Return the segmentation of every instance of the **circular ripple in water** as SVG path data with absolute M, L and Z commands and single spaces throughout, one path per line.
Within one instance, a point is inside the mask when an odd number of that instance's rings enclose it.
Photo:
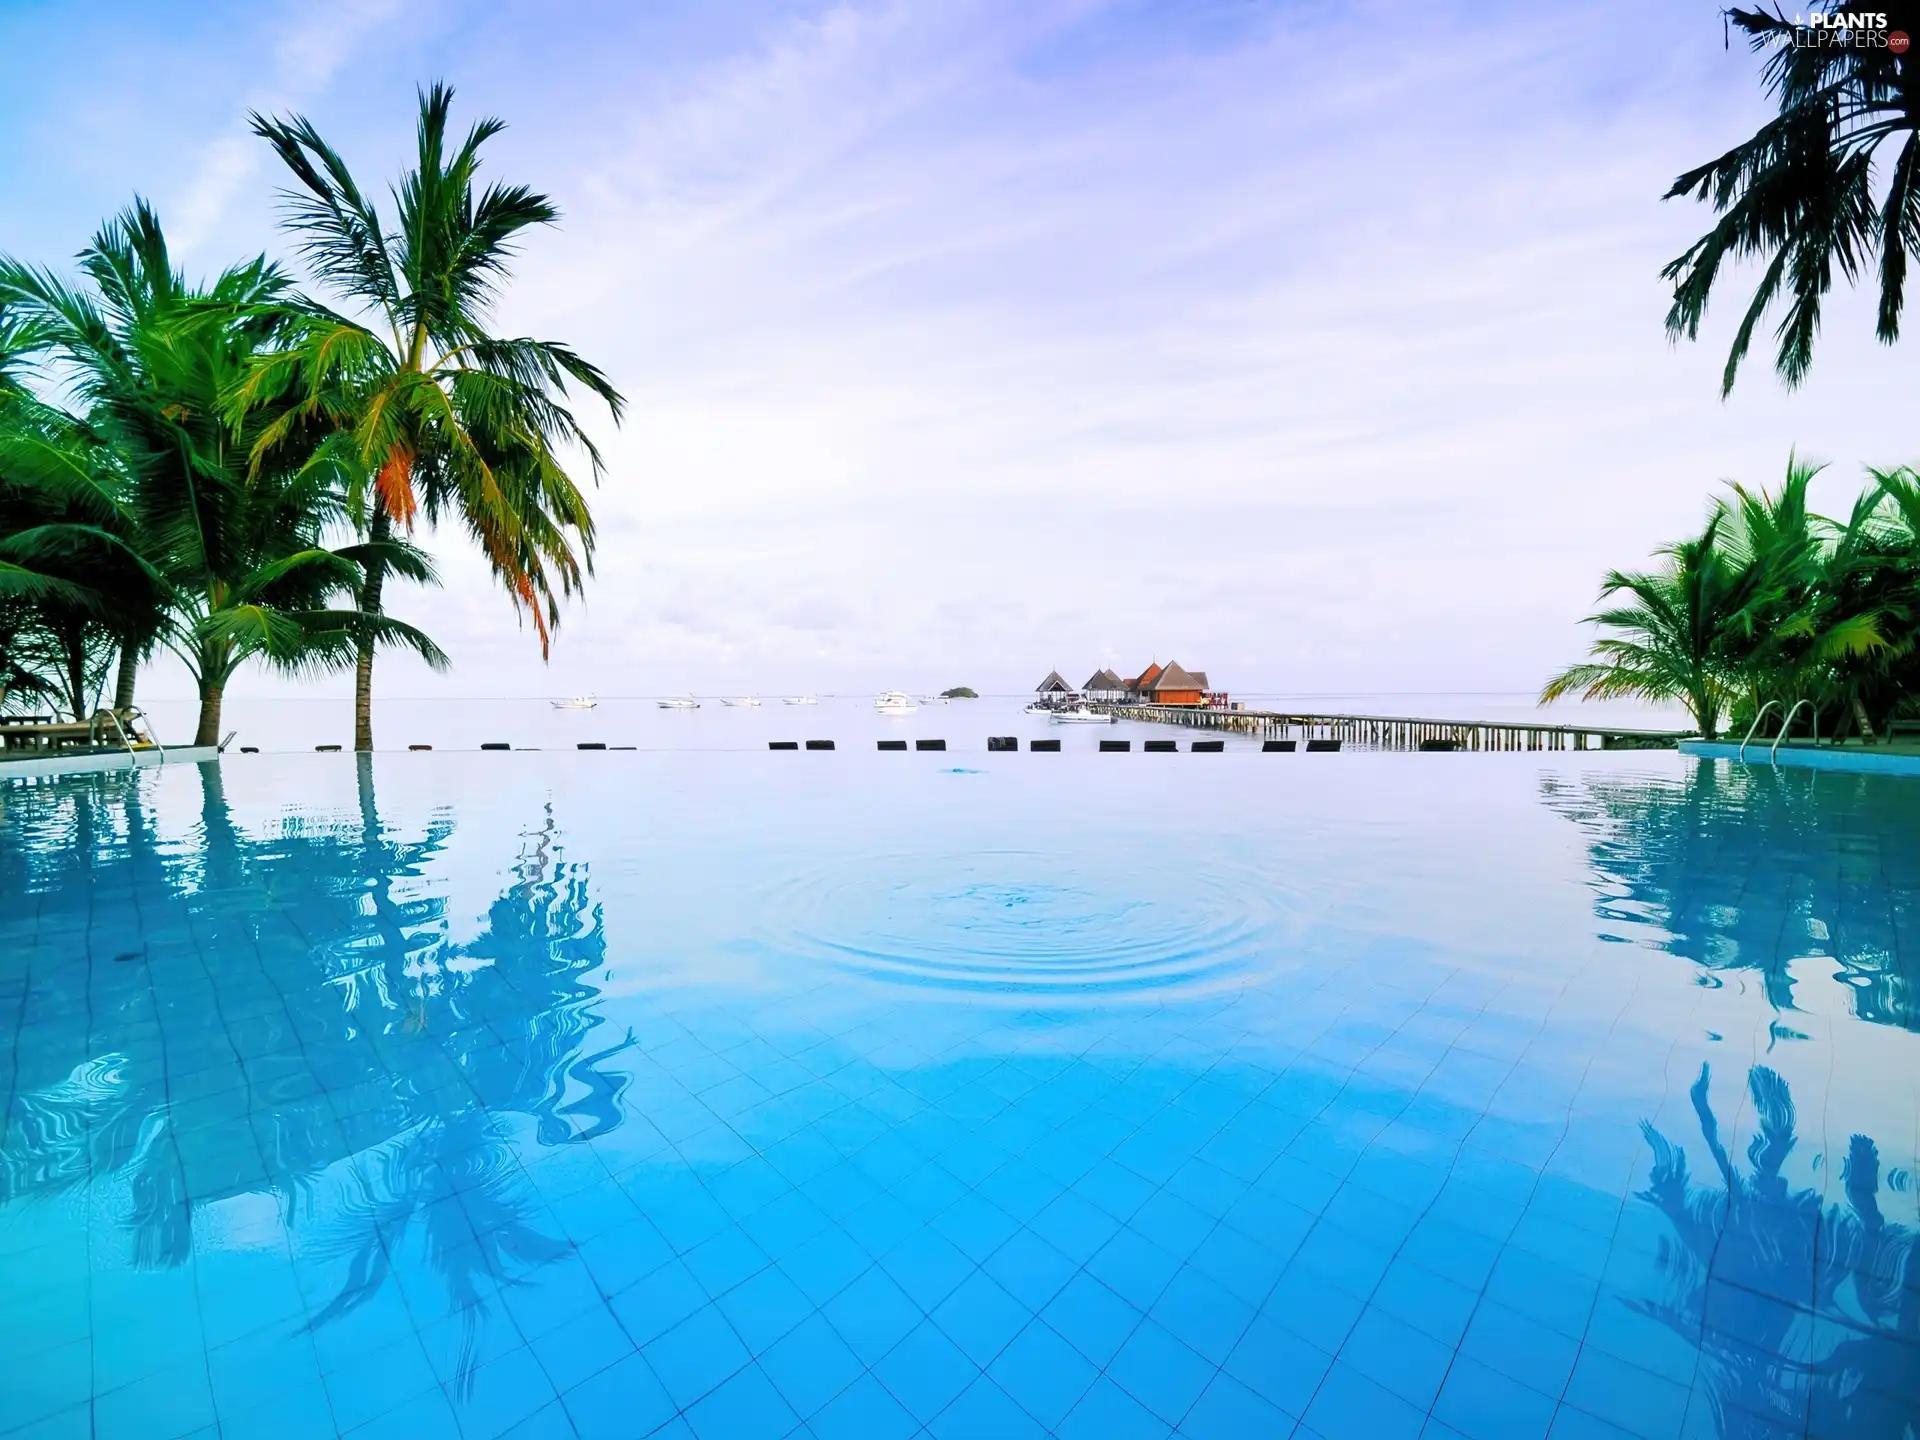
M 1062 857 L 1026 852 L 989 852 L 955 856 L 864 856 L 795 876 L 771 889 L 763 916 L 766 938 L 773 948 L 891 983 L 1021 996 L 1177 998 L 1244 983 L 1250 973 L 1272 967 L 1283 921 L 1269 878 L 1215 869 L 1202 874 L 1150 867 L 1116 875 L 1090 876 Z

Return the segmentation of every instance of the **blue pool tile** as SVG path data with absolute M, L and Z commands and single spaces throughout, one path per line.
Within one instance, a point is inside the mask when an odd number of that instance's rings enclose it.
M 863 1375 L 809 1420 L 807 1430 L 818 1440 L 905 1440 L 921 1430 L 921 1422 L 912 1415 L 871 1375 Z
M 1177 1255 L 1129 1227 L 1124 1228 L 1087 1262 L 1086 1271 L 1143 1312 L 1151 1307 L 1179 1269 L 1180 1261 Z
M 642 1348 L 643 1355 L 676 1404 L 683 1409 L 744 1367 L 751 1358 L 717 1306 L 710 1305 L 699 1310 Z
M 1453 1357 L 1453 1350 L 1374 1306 L 1366 1309 L 1339 1352 L 1338 1360 L 1424 1412 L 1431 1407 Z
M 1478 1293 L 1445 1278 L 1403 1257 L 1392 1264 L 1371 1298 L 1372 1305 L 1450 1347 L 1456 1346 L 1467 1330 L 1479 1299 Z
M 218 1430 L 221 1440 L 331 1440 L 339 1434 L 324 1387 L 318 1380 L 299 1380 L 287 1384 L 270 1400 L 239 1411 L 221 1407 Z
M 1217 1367 L 1149 1318 L 1137 1327 L 1107 1367 L 1107 1376 L 1170 1426 L 1177 1424 L 1213 1377 Z
M 1041 1313 L 1046 1322 L 1095 1365 L 1104 1368 L 1139 1323 L 1143 1313 L 1087 1273 L 1081 1271 Z
M 830 1227 L 800 1244 L 779 1262 L 781 1270 L 816 1304 L 823 1304 L 836 1295 L 870 1266 L 870 1254 L 841 1228 Z
M 1078 1268 L 1070 1259 L 1030 1230 L 1022 1228 L 982 1263 L 982 1270 L 1030 1309 L 1038 1310 L 1057 1295 Z
M 1556 1413 L 1547 1440 L 1635 1440 L 1634 1432 L 1619 1427 L 1568 1404 L 1563 1404 Z M 1741 1435 L 1754 1434 L 1754 1440 L 1767 1440 L 1763 1432 L 1754 1432 L 1742 1424 Z
M 918 1326 L 872 1368 L 875 1376 L 906 1409 L 925 1424 L 947 1406 L 979 1375 L 979 1368 L 929 1321 Z
M 363 1425 L 342 1431 L 353 1440 L 464 1440 L 447 1397 L 438 1389 L 432 1389 L 404 1402 Z
M 954 1292 L 930 1311 L 934 1323 L 979 1366 L 986 1366 L 1032 1317 L 1031 1311 L 982 1271 L 974 1271 Z
M 464 1435 L 481 1440 L 494 1440 L 558 1397 L 555 1390 L 529 1349 L 521 1348 L 477 1367 L 464 1382 L 445 1386 Z
M 1587 1346 L 1582 1350 L 1564 1394 L 1564 1401 L 1648 1440 L 1664 1440 L 1678 1434 L 1687 1409 L 1689 1387 L 1679 1385 Z
M 741 1229 L 733 1228 L 722 1232 L 688 1251 L 683 1258 L 686 1265 L 710 1296 L 717 1297 L 748 1278 L 764 1270 L 773 1262 Z
M 862 1274 L 823 1307 L 823 1313 L 850 1348 L 869 1366 L 878 1360 L 921 1321 L 922 1313 L 886 1272 L 876 1265 Z
M 1311 1269 L 1293 1266 L 1281 1276 L 1259 1311 L 1329 1353 L 1337 1353 L 1365 1308 L 1365 1301 Z
M 558 1392 L 564 1392 L 633 1353 L 633 1343 L 610 1310 L 602 1305 L 586 1312 L 565 1324 L 530 1341 L 530 1347 L 549 1380 Z
M 1333 1362 L 1333 1357 L 1272 1320 L 1262 1316 L 1254 1322 L 1225 1363 L 1225 1372 L 1281 1410 L 1295 1417 L 1303 1415 Z
M 682 1418 L 700 1440 L 774 1440 L 791 1432 L 799 1419 L 759 1367 L 749 1365 L 689 1408 Z
M 790 1407 L 801 1417 L 810 1417 L 834 1398 L 859 1376 L 865 1366 L 822 1315 L 815 1315 L 759 1354 L 759 1364 Z
M 632 1354 L 562 1393 L 562 1404 L 582 1440 L 621 1440 L 625 1437 L 649 1434 L 674 1416 L 678 1408 L 642 1355 Z
M 1049 1428 L 1057 1427 L 1099 1376 L 1100 1371 L 1046 1323 L 1036 1320 L 1023 1329 L 1001 1352 L 987 1372 L 1027 1412 Z
M 933 1228 L 976 1263 L 981 1263 L 1020 1229 L 1019 1222 L 995 1204 L 976 1193 L 968 1192 L 957 1199 L 933 1220 Z
M 376 1354 L 363 1356 L 324 1371 L 324 1379 L 335 1418 L 344 1431 L 385 1417 L 437 1387 L 439 1382 L 417 1340 L 410 1338 Z
M 1457 1357 L 1432 1410 L 1433 1416 L 1474 1440 L 1535 1440 L 1546 1435 L 1556 1406 L 1555 1400 L 1527 1387 L 1472 1359 Z
M 974 1262 L 937 1231 L 925 1226 L 905 1238 L 882 1257 L 881 1266 L 923 1310 L 930 1310 L 955 1290 L 974 1268 Z
M 927 1427 L 934 1440 L 1044 1440 L 1048 1433 L 988 1377 L 980 1376 Z
M 1149 1316 L 1181 1341 L 1216 1365 L 1223 1363 L 1251 1323 L 1256 1311 L 1223 1287 L 1195 1268 L 1187 1267 L 1178 1272 L 1149 1310 Z
M 1092 1203 L 1069 1191 L 1060 1195 L 1029 1222 L 1029 1228 L 1077 1263 L 1084 1264 L 1119 1230 L 1120 1222 Z
M 85 1340 L 72 1340 L 53 1350 L 43 1350 L 29 1363 L 9 1363 L 0 1368 L 0 1415 L 5 1415 L 11 1425 L 24 1425 L 87 1403 L 95 1389 L 92 1371 L 92 1349 Z
M 1460 1348 L 1461 1353 L 1545 1395 L 1561 1395 L 1579 1354 L 1580 1343 L 1495 1301 L 1484 1301 L 1475 1312 Z
M 1055 1431 L 1064 1440 L 1162 1440 L 1171 1433 L 1171 1427 L 1104 1376 L 1094 1384 Z
M 1277 1408 L 1225 1373 L 1217 1374 L 1181 1421 L 1176 1433 L 1185 1440 L 1258 1440 L 1262 1437 L 1284 1437 L 1293 1434 L 1295 1418 Z
M 181 1366 L 95 1396 L 93 1422 L 95 1435 L 102 1440 L 171 1440 L 200 1430 L 215 1423 L 216 1412 L 204 1368 Z
M 648 1344 L 707 1305 L 710 1299 L 697 1280 L 682 1262 L 675 1260 L 661 1267 L 640 1281 L 611 1297 L 609 1307 L 636 1346 Z
M 770 1267 L 759 1272 L 720 1296 L 716 1302 L 749 1350 L 757 1354 L 791 1330 L 816 1309 L 815 1305 L 782 1270 Z
M 513 1425 L 501 1435 L 501 1440 L 575 1440 L 576 1431 L 564 1408 L 557 1400 L 543 1406 L 525 1419 Z
M 1327 1437 L 1364 1436 L 1372 1440 L 1416 1440 L 1428 1417 L 1425 1408 L 1412 1405 L 1343 1362 L 1336 1362 L 1329 1370 L 1303 1416 L 1306 1426 Z

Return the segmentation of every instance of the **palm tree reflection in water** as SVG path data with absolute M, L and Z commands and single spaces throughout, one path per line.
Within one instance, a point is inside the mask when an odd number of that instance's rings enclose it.
M 1670 1220 L 1678 1243 L 1663 1246 L 1658 1262 L 1670 1281 L 1668 1297 L 1634 1304 L 1699 1348 L 1719 1435 L 1729 1440 L 1772 1440 L 1784 1430 L 1840 1437 L 1901 1437 L 1920 1433 L 1920 1233 L 1886 1218 L 1880 1206 L 1881 1164 L 1873 1139 L 1853 1134 L 1842 1170 L 1846 1204 L 1828 1206 L 1814 1190 L 1792 1190 L 1781 1170 L 1796 1144 L 1794 1107 L 1788 1084 L 1767 1066 L 1750 1069 L 1747 1084 L 1759 1124 L 1746 1152 L 1750 1173 L 1742 1175 L 1725 1149 L 1709 1099 L 1710 1069 L 1704 1065 L 1690 1093 L 1702 1136 L 1724 1187 L 1692 1185 L 1684 1151 L 1645 1121 L 1641 1128 L 1654 1154 L 1651 1178 L 1642 1195 Z M 1889 1188 L 1911 1194 L 1908 1172 L 1893 1171 Z
M 1876 783 L 1880 777 L 1705 763 L 1678 777 L 1604 771 L 1542 777 L 1542 799 L 1584 832 L 1595 880 L 1595 915 L 1607 925 L 1600 938 L 1652 945 L 1698 964 L 1700 984 L 1719 987 L 1731 975 L 1754 974 L 1775 1012 L 1774 1040 L 1802 1040 L 1795 989 L 1828 969 L 1795 965 L 1811 957 L 1830 957 L 1853 1015 L 1870 1023 L 1920 1030 L 1916 978 L 1895 942 L 1894 911 L 1911 895 L 1905 854 L 1913 842 L 1904 793 Z M 1892 904 L 1871 904 L 1875 890 L 1893 885 Z
M 358 827 L 295 820 L 256 838 L 235 825 L 215 764 L 202 766 L 202 842 L 184 854 L 162 848 L 143 809 L 141 786 L 77 788 L 38 829 L 64 839 L 35 872 L 0 877 L 86 910 L 88 886 L 134 891 L 146 915 L 163 914 L 192 964 L 174 965 L 156 938 L 144 966 L 115 966 L 90 1030 L 111 1047 L 62 1077 L 22 1074 L 0 1150 L 0 1203 L 122 1174 L 129 1178 L 132 1263 L 141 1270 L 182 1266 L 192 1257 L 194 1209 L 250 1192 L 276 1196 L 297 1255 L 344 1269 L 337 1292 L 311 1316 L 315 1328 L 340 1322 L 378 1294 L 397 1267 L 422 1264 L 445 1289 L 445 1313 L 461 1317 L 455 1382 L 471 1382 L 474 1339 L 499 1286 L 563 1254 L 564 1242 L 539 1230 L 511 1137 L 511 1115 L 530 1116 L 538 1145 L 580 1144 L 619 1126 L 625 1077 L 605 1068 L 633 1038 L 581 1055 L 585 1038 L 600 1022 L 591 974 L 605 965 L 604 931 L 585 866 L 564 860 L 551 811 L 525 842 L 512 883 L 491 905 L 479 936 L 458 946 L 446 936 L 445 902 L 414 882 L 447 845 L 453 824 L 438 816 L 417 839 L 398 839 L 378 817 L 370 756 L 361 756 Z M 208 1029 L 223 1030 L 245 1069 L 246 1089 L 222 1093 L 216 1117 L 183 1096 L 180 1074 L 212 1068 L 172 1047 L 202 1042 Z M 196 1023 L 168 1029 L 147 1022 L 157 1012 L 184 1013 Z M 86 963 L 52 983 L 87 992 Z M 208 975 L 184 984 L 204 957 Z

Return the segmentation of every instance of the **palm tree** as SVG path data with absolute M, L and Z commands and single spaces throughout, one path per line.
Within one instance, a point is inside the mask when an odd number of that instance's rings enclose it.
M 1761 261 L 1765 267 L 1735 336 L 1723 374 L 1722 393 L 1729 393 L 1760 319 L 1784 292 L 1788 310 L 1777 328 L 1777 371 L 1790 386 L 1799 383 L 1809 368 L 1823 302 L 1837 271 L 1851 283 L 1877 262 L 1879 290 L 1877 335 L 1886 344 L 1898 338 L 1909 252 L 1920 243 L 1920 57 L 1872 44 L 1873 34 L 1811 29 L 1783 15 L 1733 8 L 1725 14 L 1767 58 L 1762 73 L 1779 112 L 1744 143 L 1675 179 L 1667 198 L 1689 195 L 1710 202 L 1719 218 L 1712 228 L 1661 272 L 1675 287 L 1666 327 L 1676 337 L 1695 338 L 1722 267 L 1728 259 Z M 1877 5 L 1892 31 L 1920 31 L 1920 17 L 1909 4 Z M 1874 162 L 1882 147 L 1898 147 L 1885 187 L 1877 185 Z
M 1592 660 L 1568 667 L 1544 686 L 1539 703 L 1548 704 L 1575 693 L 1588 700 L 1628 698 L 1684 704 L 1703 737 L 1715 737 L 1730 697 L 1726 661 L 1730 636 L 1741 632 L 1759 594 L 1756 568 L 1737 564 L 1723 545 L 1729 514 L 1719 505 L 1698 537 L 1662 548 L 1668 564 L 1653 572 L 1610 572 L 1603 582 L 1600 599 L 1622 598 L 1587 619 L 1613 632 L 1594 641 Z
M 329 526 L 344 521 L 350 457 L 268 409 L 254 411 L 237 431 L 228 419 L 228 400 L 258 360 L 278 344 L 295 297 L 285 277 L 263 258 L 228 268 L 207 288 L 191 287 L 172 265 L 159 219 L 143 200 L 103 227 L 79 261 L 91 287 L 79 290 L 44 270 L 0 259 L 0 301 L 85 406 L 89 445 L 41 446 L 42 478 L 80 493 L 78 474 L 97 462 L 112 471 L 113 541 L 162 587 L 165 619 L 123 635 L 121 654 L 133 662 L 157 640 L 176 652 L 196 677 L 201 700 L 195 744 L 218 743 L 224 690 L 239 667 L 256 655 L 290 671 L 343 663 L 358 643 L 405 643 L 435 665 L 446 659 L 424 635 L 394 621 L 332 606 L 332 597 L 358 589 L 370 564 L 429 582 L 433 576 L 423 557 L 402 542 L 328 550 L 321 543 Z M 272 466 L 250 463 L 260 429 L 277 422 L 287 442 Z M 123 664 L 122 697 L 130 700 L 131 680 Z
M 337 295 L 351 314 L 309 305 L 294 312 L 286 348 L 260 360 L 237 399 L 237 411 L 280 409 L 260 430 L 252 451 L 256 463 L 270 459 L 301 429 L 318 426 L 337 430 L 364 480 L 349 493 L 350 514 L 375 546 L 424 515 L 431 524 L 447 517 L 466 527 L 517 607 L 531 616 L 546 655 L 562 597 L 577 589 L 591 566 L 595 530 L 586 500 L 561 462 L 560 447 L 578 445 L 597 479 L 603 460 L 568 406 L 570 382 L 601 398 L 618 423 L 624 401 L 601 371 L 558 342 L 495 336 L 486 323 L 522 235 L 559 218 L 549 198 L 523 186 L 494 184 L 476 191 L 481 148 L 503 125 L 485 118 L 449 147 L 450 88 L 437 84 L 420 96 L 416 165 L 393 189 L 394 229 L 308 119 L 253 116 L 254 131 L 269 142 L 294 176 L 286 221 L 315 277 Z M 371 688 L 375 631 L 360 633 L 356 652 L 355 749 L 372 749 Z M 387 566 L 375 554 L 366 565 L 357 608 L 369 617 L 382 613 Z

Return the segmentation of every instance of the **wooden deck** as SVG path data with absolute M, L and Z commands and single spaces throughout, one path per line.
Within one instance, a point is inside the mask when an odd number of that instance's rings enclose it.
M 1671 748 L 1691 732 L 1632 729 L 1615 726 L 1575 725 L 1497 721 L 1461 721 L 1415 717 L 1331 714 L 1182 706 L 1095 703 L 1090 708 L 1127 719 L 1238 733 L 1258 738 L 1337 739 L 1360 747 L 1393 750 L 1418 750 L 1424 742 L 1450 742 L 1461 751 L 1549 751 L 1638 748 Z

